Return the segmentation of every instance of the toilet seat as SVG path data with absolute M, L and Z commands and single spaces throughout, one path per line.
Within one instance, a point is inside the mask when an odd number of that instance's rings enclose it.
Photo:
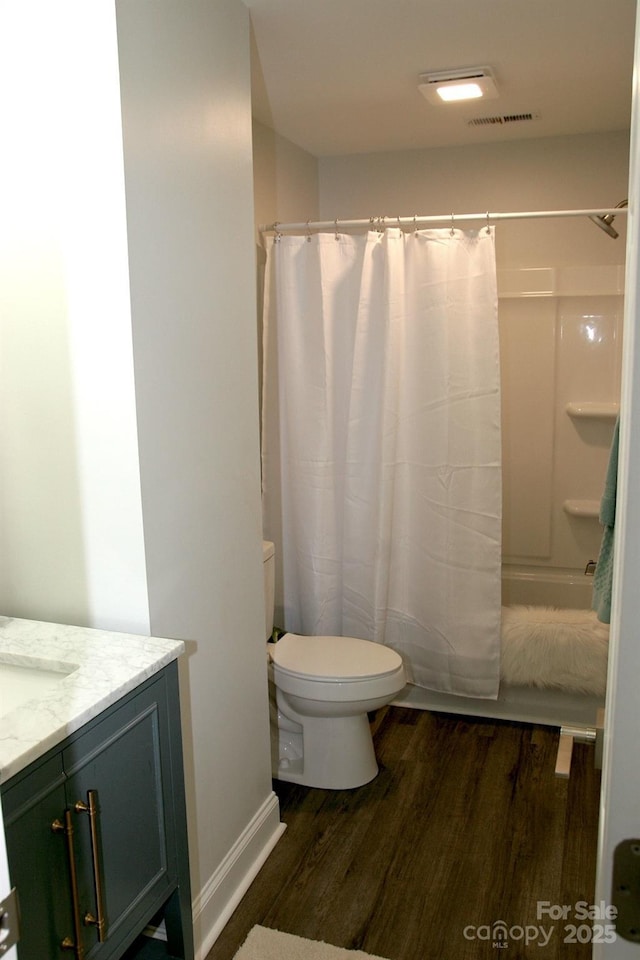
M 328 683 L 353 683 L 379 679 L 395 674 L 402 665 L 402 659 L 397 652 L 390 648 L 374 642 L 352 637 L 320 636 L 304 636 L 287 633 L 270 650 L 272 662 L 280 675 Z
M 406 681 L 403 661 L 398 653 L 385 646 L 373 642 L 350 637 L 304 636 L 286 633 L 275 645 L 269 645 L 274 681 L 277 687 L 286 693 L 313 701 L 329 703 L 365 702 L 382 697 L 392 698 L 404 688 Z

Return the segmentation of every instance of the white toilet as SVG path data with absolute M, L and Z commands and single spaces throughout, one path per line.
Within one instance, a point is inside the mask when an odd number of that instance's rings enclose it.
M 389 703 L 404 688 L 406 681 L 403 663 L 399 654 L 384 645 L 352 637 L 303 636 L 287 633 L 276 643 L 268 643 L 272 736 L 272 773 L 275 778 L 308 786 L 335 789 L 355 788 L 372 780 L 378 771 L 367 713 Z M 273 543 L 264 540 L 265 604 L 266 634 L 270 638 L 273 628 L 275 565 Z

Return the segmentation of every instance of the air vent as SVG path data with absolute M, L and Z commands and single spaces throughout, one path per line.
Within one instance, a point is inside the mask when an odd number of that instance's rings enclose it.
M 467 126 L 477 127 L 501 125 L 505 125 L 513 123 L 534 121 L 540 119 L 540 113 L 526 112 L 528 113 L 522 113 L 498 115 L 474 118 L 467 121 Z

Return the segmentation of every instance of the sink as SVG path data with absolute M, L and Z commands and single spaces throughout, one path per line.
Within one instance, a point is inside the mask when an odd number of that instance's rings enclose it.
M 59 664 L 36 659 L 32 661 L 22 656 L 20 663 L 9 663 L 0 661 L 0 715 L 7 714 L 25 702 L 35 699 L 39 699 L 55 690 L 62 680 L 78 667 L 74 664 Z

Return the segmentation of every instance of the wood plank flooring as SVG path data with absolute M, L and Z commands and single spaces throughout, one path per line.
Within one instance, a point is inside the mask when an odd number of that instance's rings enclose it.
M 590 944 L 566 944 L 565 921 L 576 923 L 574 905 L 581 900 L 593 903 L 600 775 L 593 767 L 593 746 L 575 745 L 570 780 L 559 780 L 553 775 L 559 733 L 551 728 L 446 715 L 392 707 L 375 716 L 375 745 L 381 772 L 372 783 L 352 791 L 324 791 L 273 781 L 287 829 L 206 959 L 230 960 L 255 923 L 394 960 L 482 960 L 503 954 L 514 960 L 536 956 L 537 960 L 581 960 L 591 956 Z M 567 921 L 537 917 L 538 900 L 572 908 Z M 503 920 L 508 930 L 508 949 L 497 949 L 487 927 Z M 530 926 L 528 945 L 519 929 Z

